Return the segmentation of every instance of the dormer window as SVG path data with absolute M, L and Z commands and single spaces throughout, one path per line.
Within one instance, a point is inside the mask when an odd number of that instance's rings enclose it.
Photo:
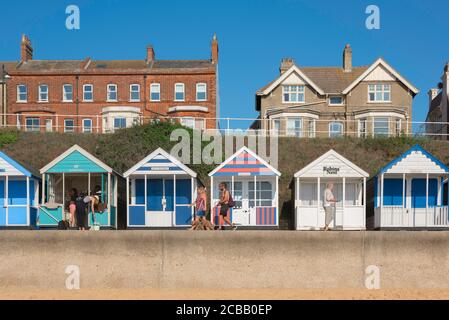
M 286 103 L 304 103 L 305 101 L 305 89 L 304 85 L 287 85 L 283 86 L 283 102 Z
M 343 97 L 341 96 L 333 96 L 329 98 L 329 105 L 334 106 L 339 106 L 343 105 Z

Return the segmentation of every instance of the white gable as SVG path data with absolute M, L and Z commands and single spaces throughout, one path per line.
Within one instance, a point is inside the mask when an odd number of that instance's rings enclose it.
M 18 170 L 8 162 L 4 159 L 0 157 L 0 176 L 24 176 L 24 174 Z
M 281 83 L 284 85 L 303 85 L 305 84 L 304 80 L 300 77 L 299 76 L 296 72 L 294 72 Z
M 350 178 L 353 177 L 368 177 L 369 175 L 357 166 L 336 152 L 331 150 L 295 174 L 295 177 L 335 177 L 339 178 L 346 177 Z
M 446 173 L 445 169 L 440 167 L 439 165 L 420 151 L 413 151 L 403 159 L 399 161 L 384 173 L 420 173 L 427 174 L 425 173 L 433 174 L 442 174 Z
M 396 81 L 396 79 L 393 75 L 392 73 L 385 69 L 382 65 L 378 65 L 373 71 L 366 76 L 363 81 Z

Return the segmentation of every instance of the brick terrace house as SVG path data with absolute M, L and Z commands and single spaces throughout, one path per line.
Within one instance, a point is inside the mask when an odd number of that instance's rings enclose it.
M 21 42 L 21 60 L 12 66 L 8 63 L 8 72 L 11 77 L 7 87 L 8 94 L 7 117 L 8 125 L 29 131 L 90 132 L 109 132 L 136 124 L 164 119 L 175 119 L 190 127 L 213 129 L 217 127 L 218 110 L 217 87 L 218 43 L 215 34 L 211 45 L 211 59 L 203 60 L 157 60 L 152 46 L 147 46 L 146 59 L 138 60 L 111 60 L 103 61 L 86 58 L 82 60 L 33 60 L 33 49 L 29 38 L 24 35 Z
M 449 129 L 447 124 L 449 121 L 449 114 L 448 110 L 449 106 L 449 63 L 447 63 L 443 70 L 443 74 L 441 77 L 441 81 L 438 85 L 438 88 L 434 88 L 430 89 L 428 93 L 429 97 L 429 108 L 426 120 L 426 133 L 431 137 L 435 139 L 445 140 L 449 139 L 448 138 Z
M 304 67 L 296 65 L 291 58 L 283 59 L 280 68 L 280 76 L 256 92 L 256 110 L 260 113 L 259 120 L 253 124 L 253 128 L 283 135 L 302 137 L 337 137 L 342 135 L 365 137 L 369 135 L 396 135 L 406 133 L 411 133 L 412 109 L 412 102 L 418 90 L 386 62 L 380 58 L 368 66 L 352 66 L 352 48 L 347 44 L 343 53 L 343 63 L 341 67 Z

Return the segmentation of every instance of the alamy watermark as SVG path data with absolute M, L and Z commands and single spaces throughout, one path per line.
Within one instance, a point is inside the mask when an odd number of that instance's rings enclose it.
M 67 290 L 79 290 L 80 288 L 80 270 L 79 266 L 75 265 L 68 265 L 65 270 L 65 273 L 68 275 L 66 279 L 65 284 Z
M 369 15 L 366 19 L 365 24 L 366 28 L 369 30 L 379 30 L 380 28 L 380 9 L 378 6 L 374 5 L 370 5 L 366 7 L 365 13 Z
M 68 16 L 66 17 L 66 21 L 65 25 L 68 30 L 79 30 L 80 28 L 80 10 L 78 6 L 76 5 L 70 5 L 66 7 L 66 11 L 65 12 Z
M 374 265 L 370 265 L 366 267 L 365 272 L 365 287 L 370 290 L 375 290 L 380 289 L 380 269 L 378 266 Z

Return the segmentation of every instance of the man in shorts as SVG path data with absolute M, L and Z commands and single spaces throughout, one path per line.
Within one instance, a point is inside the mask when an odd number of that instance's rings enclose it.
M 220 204 L 219 222 L 219 226 L 221 230 L 225 230 L 223 225 L 225 221 L 227 223 L 233 228 L 231 229 L 236 230 L 236 226 L 232 223 L 231 222 L 229 217 L 228 214 L 229 208 L 230 194 L 227 188 L 227 183 L 223 182 L 219 184 L 220 195 L 219 206 Z
M 330 230 L 329 226 L 334 219 L 335 209 L 335 205 L 337 201 L 334 196 L 332 191 L 333 189 L 333 183 L 327 183 L 326 185 L 326 189 L 324 190 L 323 201 L 324 208 L 325 212 L 325 226 L 324 231 L 326 231 Z

